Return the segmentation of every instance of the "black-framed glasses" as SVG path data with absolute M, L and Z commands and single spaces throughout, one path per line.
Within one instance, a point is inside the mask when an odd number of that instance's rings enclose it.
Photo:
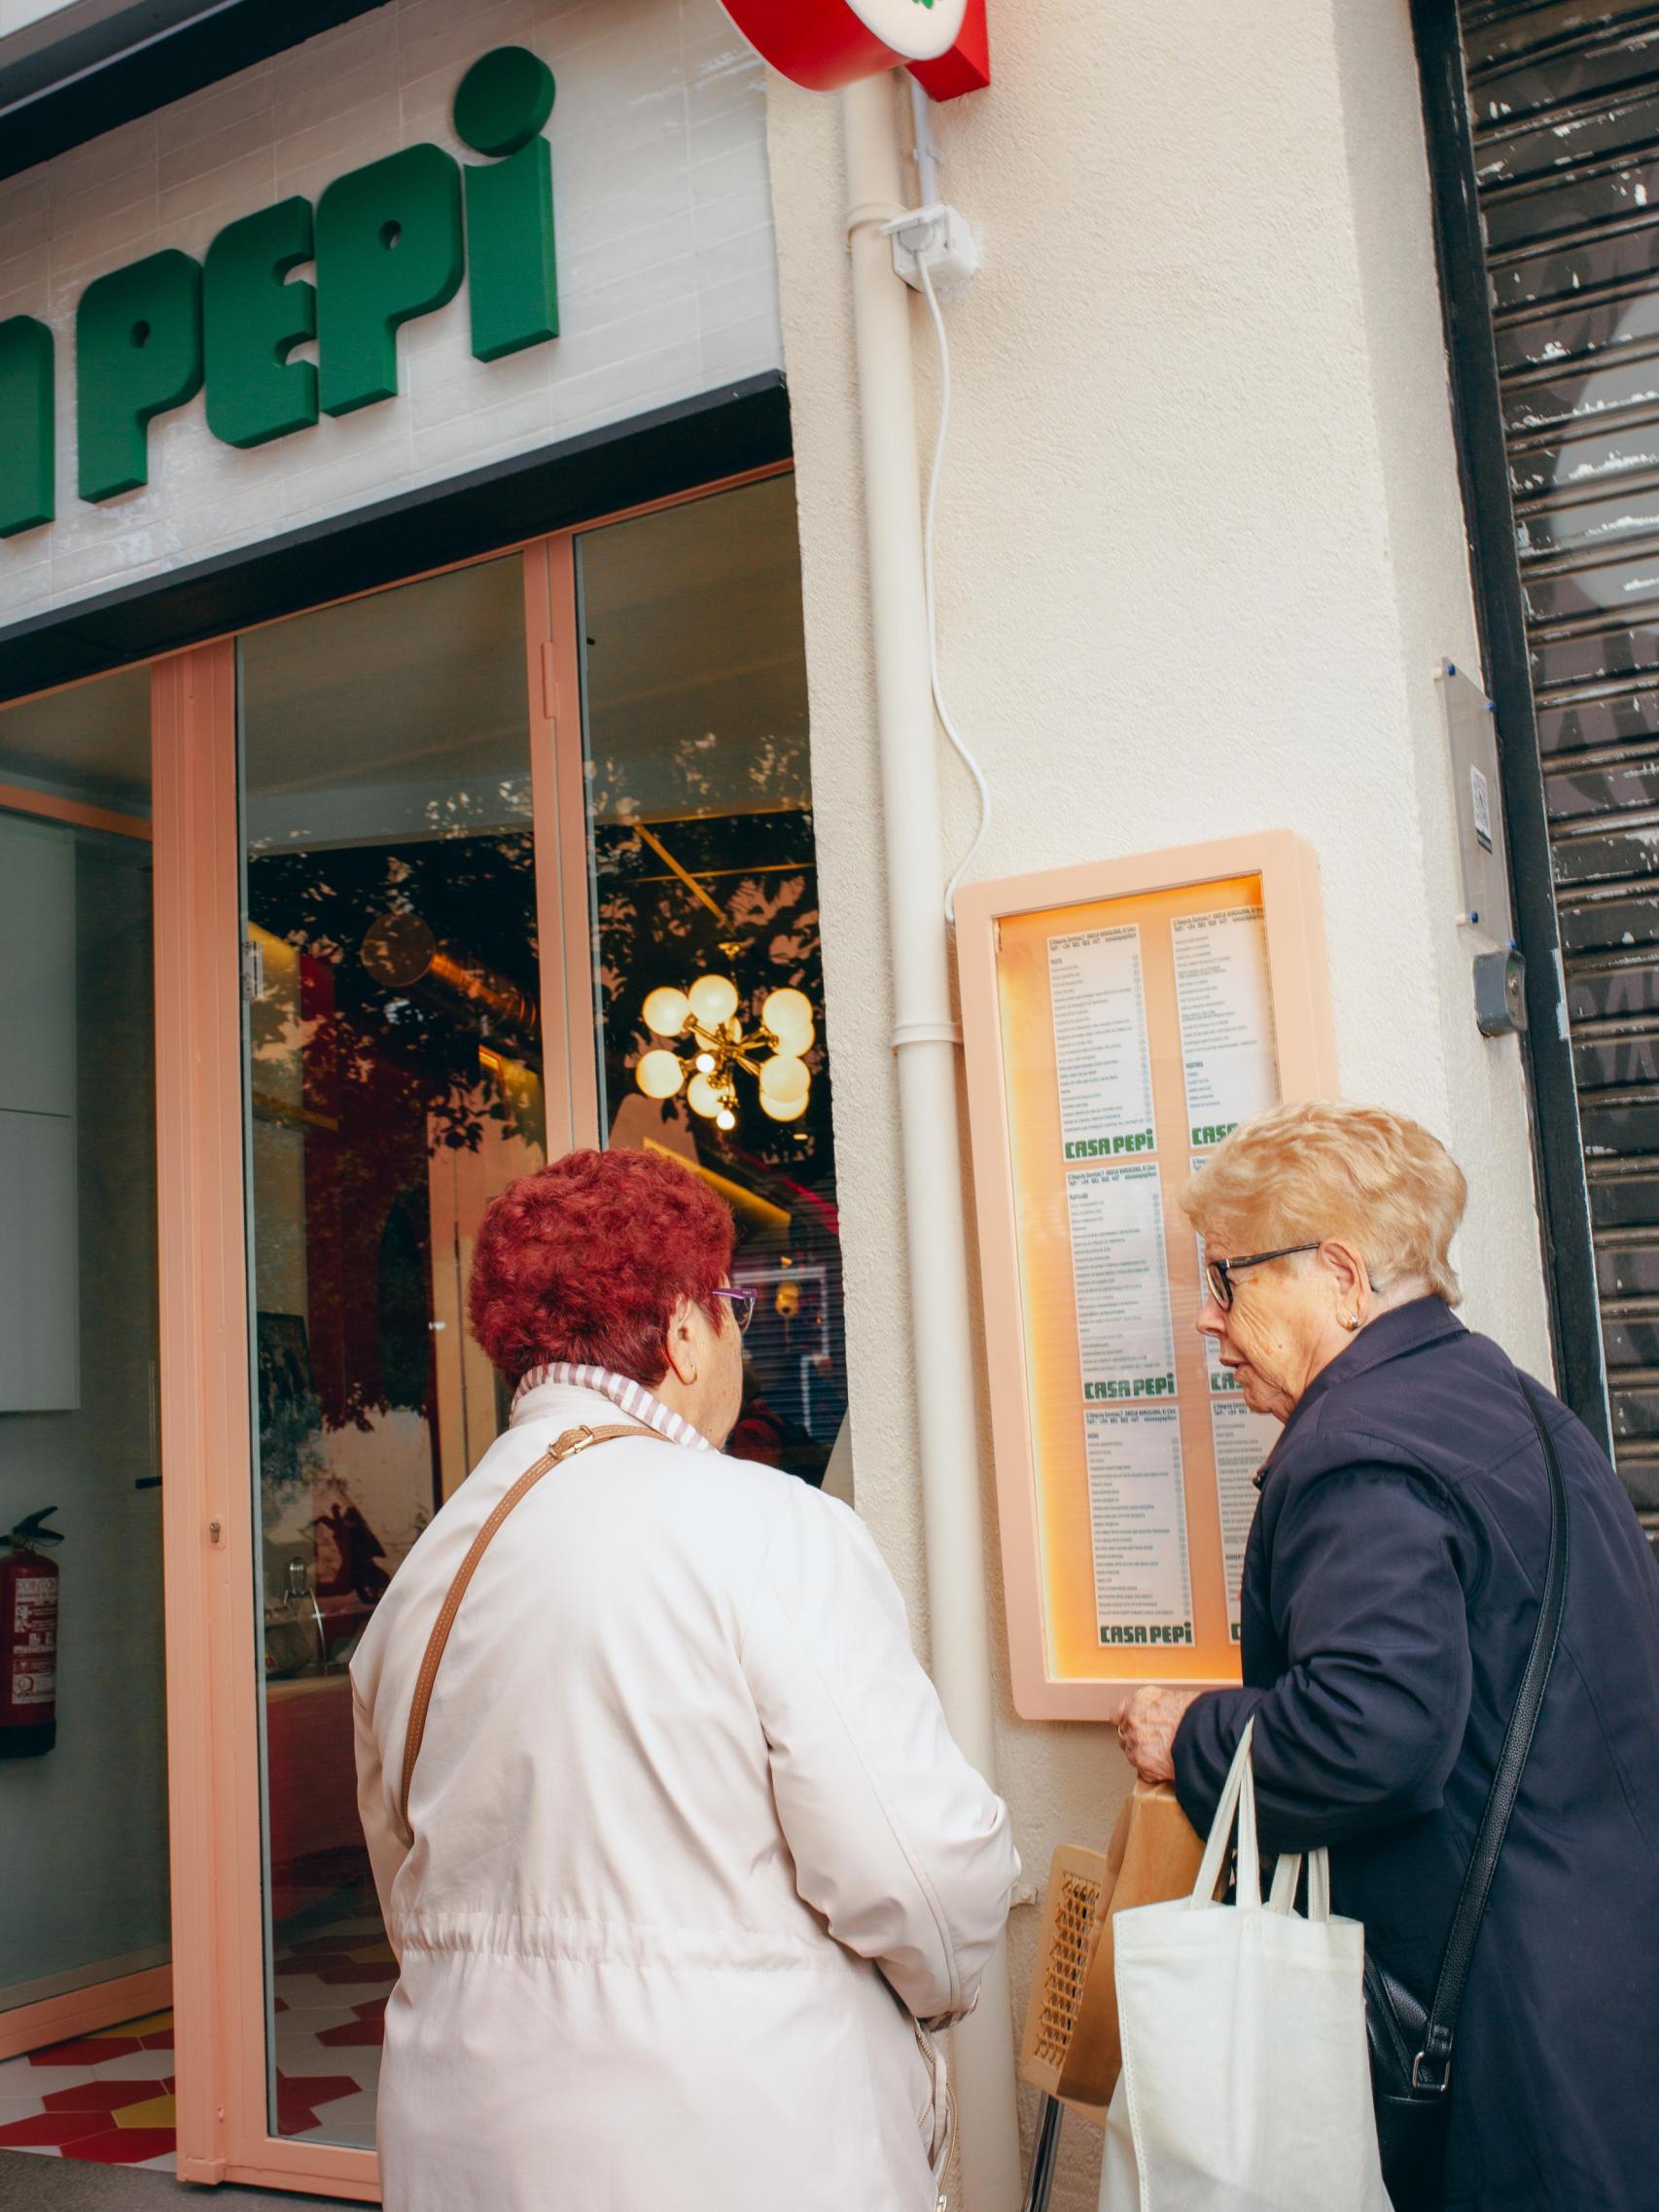
M 1226 1259 L 1205 1259 L 1205 1271 L 1211 1293 L 1223 1311 L 1230 1311 L 1235 1300 L 1232 1275 L 1282 1258 L 1320 1249 L 1320 1242 Z
M 730 1303 L 735 1322 L 740 1333 L 747 1333 L 755 1313 L 758 1294 L 756 1289 L 732 1286 L 723 1286 L 715 1290 L 714 1295 Z

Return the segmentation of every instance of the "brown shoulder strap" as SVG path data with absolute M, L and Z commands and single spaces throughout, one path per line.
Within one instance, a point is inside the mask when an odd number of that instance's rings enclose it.
M 401 1795 L 402 1823 L 409 1834 L 408 1808 L 412 1781 L 422 1743 L 435 1682 L 452 1628 L 469 1586 L 487 1548 L 511 1513 L 553 1466 L 597 1444 L 636 1436 L 666 1443 L 671 1441 L 654 1429 L 632 1422 L 591 1428 L 584 1424 L 568 1430 L 522 1474 L 499 1501 L 476 1536 L 453 1580 L 429 1637 L 417 1681 L 406 1738 Z

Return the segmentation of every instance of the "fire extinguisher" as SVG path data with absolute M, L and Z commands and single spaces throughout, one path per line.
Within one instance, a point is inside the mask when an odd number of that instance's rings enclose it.
M 0 1540 L 6 1556 L 0 1557 L 0 1759 L 42 1755 L 53 1747 L 56 1736 L 56 1658 L 60 1569 L 42 1548 L 61 1544 L 63 1535 L 44 1525 L 57 1510 L 54 1506 L 27 1517 Z

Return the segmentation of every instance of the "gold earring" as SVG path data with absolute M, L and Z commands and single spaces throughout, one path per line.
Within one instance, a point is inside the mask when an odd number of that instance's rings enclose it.
M 697 1369 L 693 1363 L 688 1372 L 683 1379 L 687 1385 L 694 1385 L 697 1380 Z
M 1343 1325 L 1348 1332 L 1353 1333 L 1358 1331 L 1360 1325 L 1359 1317 L 1357 1314 L 1343 1317 Z

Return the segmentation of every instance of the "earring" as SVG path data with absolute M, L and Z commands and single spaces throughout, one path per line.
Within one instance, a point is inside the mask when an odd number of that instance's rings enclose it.
M 1343 1317 L 1342 1325 L 1351 1333 L 1357 1332 L 1360 1325 L 1359 1315 L 1354 1315 Z
M 696 1366 L 692 1364 L 689 1370 L 683 1379 L 688 1386 L 694 1385 L 698 1378 Z

